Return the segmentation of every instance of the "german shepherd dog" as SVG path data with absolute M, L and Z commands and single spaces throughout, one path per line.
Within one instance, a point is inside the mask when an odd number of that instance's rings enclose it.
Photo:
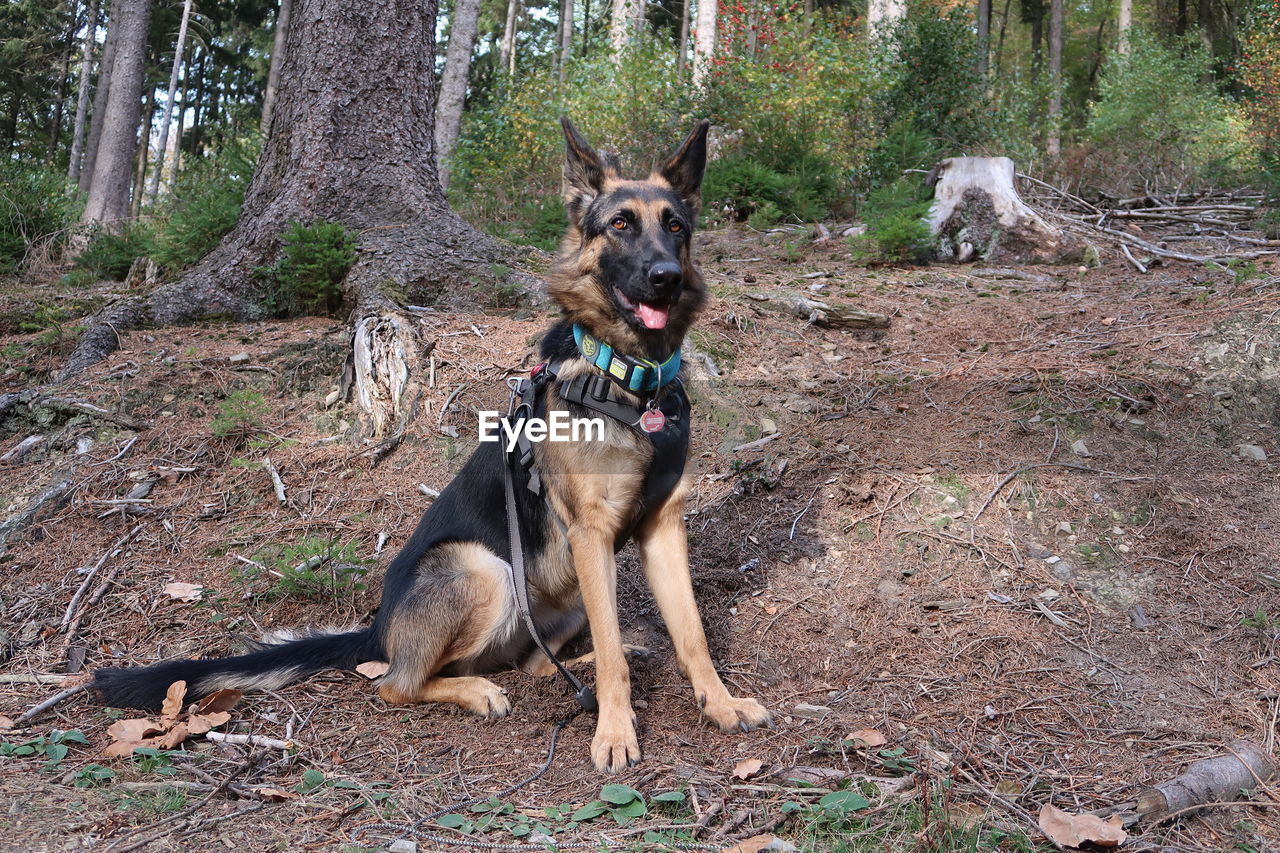
M 378 689 L 387 703 L 450 702 L 484 717 L 502 717 L 511 710 L 506 692 L 481 675 L 514 667 L 543 675 L 554 672 L 546 655 L 536 649 L 518 608 L 509 565 L 513 553 L 504 506 L 505 449 L 501 443 L 481 443 L 457 476 L 428 510 L 403 549 L 387 568 L 380 608 L 371 628 L 345 633 L 310 633 L 231 658 L 169 661 L 143 668 L 97 670 L 93 687 L 110 706 L 159 708 L 169 684 L 185 679 L 190 698 L 224 688 L 275 689 L 315 672 L 379 660 L 391 664 Z M 674 460 L 662 458 L 666 446 L 617 418 L 608 418 L 604 439 L 539 443 L 532 446 L 542 494 L 534 500 L 523 490 L 518 513 L 533 622 L 554 652 L 589 625 L 597 674 L 598 720 L 590 754 L 598 771 L 616 772 L 640 760 L 626 655 L 617 612 L 615 552 L 631 537 L 636 540 L 646 576 L 702 713 L 727 733 L 771 724 L 769 711 L 754 699 L 731 696 L 713 666 L 693 593 L 683 517 L 688 480 L 682 473 L 688 432 Z M 594 151 L 567 119 L 561 119 L 567 145 L 563 191 L 570 225 L 549 278 L 549 292 L 563 314 L 542 340 L 542 355 L 556 370 L 538 390 L 536 411 L 582 417 L 593 413 L 565 398 L 575 379 L 608 377 L 575 338 L 575 328 L 637 363 L 661 364 L 674 357 L 705 299 L 705 284 L 689 253 L 706 159 L 707 122 L 701 122 L 666 162 L 643 180 L 623 179 L 616 157 Z M 653 407 L 653 396 L 601 381 L 611 401 L 638 412 Z M 646 479 L 654 467 L 678 471 L 667 493 L 646 505 Z

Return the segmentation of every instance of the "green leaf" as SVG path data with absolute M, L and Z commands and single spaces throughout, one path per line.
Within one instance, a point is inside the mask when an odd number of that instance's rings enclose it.
M 303 772 L 302 780 L 296 789 L 303 793 L 308 793 L 323 785 L 326 779 L 325 775 L 321 771 L 314 769 L 309 769 Z
M 855 791 L 836 791 L 823 796 L 818 803 L 819 807 L 831 814 L 844 815 L 869 807 L 870 801 Z
M 89 742 L 84 734 L 79 730 L 69 730 L 62 733 L 55 738 L 55 742 L 62 743 L 71 743 L 88 744 Z
M 572 814 L 571 820 L 576 822 L 590 820 L 604 813 L 609 804 L 600 800 L 596 800 L 586 804 Z
M 617 805 L 624 805 L 635 800 L 643 800 L 641 794 L 633 788 L 620 784 L 609 784 L 602 787 L 600 797 L 607 802 Z
M 452 813 L 441 816 L 436 821 L 440 826 L 453 829 L 460 829 L 468 823 L 467 818 L 460 814 Z
M 800 803 L 793 801 L 788 801 L 782 805 L 781 810 L 782 814 L 790 814 L 795 812 L 802 811 L 805 807 Z
M 634 800 L 621 806 L 616 807 L 610 810 L 613 817 L 620 825 L 625 824 L 631 820 L 645 815 L 647 811 L 645 804 L 642 800 Z
M 332 783 L 332 787 L 336 789 L 358 789 L 362 787 L 360 783 L 356 781 L 347 779 L 339 780 Z
M 664 803 L 668 802 L 677 803 L 682 803 L 686 801 L 686 795 L 680 791 L 670 791 L 656 794 L 650 798 L 653 803 Z

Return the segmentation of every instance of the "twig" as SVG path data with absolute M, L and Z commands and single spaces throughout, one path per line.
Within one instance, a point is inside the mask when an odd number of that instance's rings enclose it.
M 1137 269 L 1137 271 L 1144 274 L 1148 272 L 1147 267 L 1139 261 L 1137 259 L 1132 253 L 1128 245 L 1123 243 L 1121 245 L 1122 251 L 1127 260 Z
M 287 498 L 284 483 L 276 466 L 269 457 L 264 457 L 262 464 L 270 479 L 278 502 L 283 505 L 287 505 Z
M 732 448 L 732 452 L 736 452 L 744 450 L 753 449 L 760 447 L 780 437 L 782 433 L 774 433 L 753 441 Z
M 80 626 L 84 619 L 92 609 L 105 595 L 119 573 L 121 567 L 117 566 L 111 569 L 104 578 L 102 582 L 73 619 L 67 628 L 63 643 L 64 650 L 69 648 L 74 641 L 79 631 Z
M 58 630 L 60 632 L 67 629 L 76 615 L 79 603 L 98 574 L 111 557 L 119 553 L 122 549 L 141 529 L 140 524 L 128 532 L 100 557 L 96 564 L 90 569 L 86 577 L 71 599 L 66 609 Z
M 468 383 L 462 383 L 449 394 L 441 407 L 437 417 L 437 428 L 443 428 L 443 419 L 451 405 L 468 387 Z
M 47 396 L 34 399 L 29 406 L 47 408 L 67 414 L 83 414 L 113 423 L 124 428 L 139 431 L 151 428 L 150 424 L 122 413 L 117 413 L 87 402 L 75 399 L 52 396 Z
M 0 524 L 0 556 L 6 554 L 8 537 L 30 525 L 43 508 L 50 503 L 58 505 L 73 487 L 73 480 L 68 472 L 62 478 L 33 498 L 23 510 Z
M 7 684 L 50 684 L 57 685 L 62 683 L 72 676 L 50 673 L 8 673 L 0 675 L 0 683 Z
M 1016 177 L 1026 180 L 1036 185 L 1044 188 L 1075 204 L 1096 214 L 1101 214 L 1102 212 L 1099 208 L 1081 198 L 1044 181 L 1022 173 L 1017 173 Z
M 987 498 L 971 519 L 975 522 L 990 505 L 999 493 L 1011 482 L 1020 475 L 1031 470 L 1044 467 L 1059 467 L 1127 481 L 1136 481 L 1156 479 L 1152 476 L 1134 475 L 1125 475 L 1071 463 L 1057 462 L 1040 462 L 1026 465 L 1014 470 L 1002 480 Z
M 298 745 L 293 740 L 280 740 L 252 734 L 239 734 L 210 731 L 205 734 L 206 739 L 215 742 L 237 745 L 246 745 L 255 746 L 265 749 L 272 749 L 286 751 L 294 748 Z
M 75 695 L 84 691 L 90 686 L 87 682 L 67 689 L 32 707 L 17 718 L 14 723 L 15 727 L 19 727 L 40 714 L 52 708 Z

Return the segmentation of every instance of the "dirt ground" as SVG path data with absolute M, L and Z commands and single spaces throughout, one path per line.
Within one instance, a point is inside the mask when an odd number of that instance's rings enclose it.
M 556 825 L 556 839 L 663 851 L 682 839 L 715 848 L 767 831 L 811 850 L 950 850 L 930 816 L 982 826 L 970 849 L 1025 849 L 1042 841 L 1032 819 L 1046 802 L 1076 813 L 1115 805 L 1241 737 L 1275 754 L 1280 695 L 1280 264 L 1220 272 L 1175 263 L 1141 276 L 1113 257 L 1100 269 L 935 267 L 869 270 L 853 263 L 842 240 L 815 242 L 808 230 L 761 233 L 743 229 L 701 234 L 699 251 L 714 299 L 693 335 L 694 485 L 688 518 L 696 587 L 717 663 L 733 690 L 760 698 L 775 714 L 777 729 L 727 736 L 701 722 L 630 548 L 621 555 L 619 589 L 626 638 L 654 652 L 632 666 L 644 762 L 614 779 L 593 772 L 588 755 L 593 720 L 582 714 L 563 727 L 549 770 L 507 798 L 515 813 L 470 811 L 470 836 L 431 822 L 417 849 L 520 844 L 519 815 Z M 241 639 L 273 628 L 364 623 L 377 605 L 381 570 L 426 508 L 470 450 L 478 410 L 505 407 L 503 378 L 528 369 L 545 314 L 525 310 L 419 315 L 435 345 L 435 385 L 400 446 L 379 462 L 340 439 L 352 414 L 343 402 L 326 405 L 345 357 L 347 329 L 330 318 L 121 332 L 121 350 L 59 394 L 138 419 L 137 430 L 75 410 L 19 407 L 0 419 L 0 455 L 34 434 L 45 439 L 0 465 L 0 519 L 12 518 L 51 485 L 70 480 L 66 495 L 9 538 L 0 591 L 1 713 L 11 718 L 78 678 L 36 677 L 232 651 Z M 509 672 L 495 678 L 514 698 L 511 717 L 481 722 L 444 706 L 384 707 L 364 676 L 331 672 L 270 695 L 246 695 L 222 730 L 294 741 L 291 752 L 190 739 L 184 751 L 126 760 L 101 756 L 117 717 L 80 694 L 4 738 L 12 745 L 79 730 L 65 757 L 0 755 L 0 850 L 383 850 L 418 818 L 465 799 L 499 792 L 540 768 L 556 725 L 575 708 L 561 683 Z M 1134 832 L 1125 850 L 1280 850 L 1280 810 L 1266 794 Z M 5 285 L 0 394 L 41 382 L 67 350 L 47 307 L 84 300 L 86 294 Z M 583 806 L 616 781 L 643 793 L 682 792 L 626 826 L 545 816 L 544 809 Z M 887 330 L 824 329 L 784 310 L 792 293 L 892 315 Z M 874 803 L 857 832 L 822 821 L 814 800 L 850 778 Z M 876 822 L 907 802 L 923 803 L 924 827 L 877 835 Z M 286 589 L 276 574 L 326 548 L 337 557 Z M 162 589 L 172 580 L 203 586 L 199 601 L 179 601 Z M 281 504 L 261 460 L 270 455 L 287 492 Z M 364 561 L 368 575 L 336 574 L 333 565 Z M 102 566 L 72 608 L 72 598 L 92 567 Z

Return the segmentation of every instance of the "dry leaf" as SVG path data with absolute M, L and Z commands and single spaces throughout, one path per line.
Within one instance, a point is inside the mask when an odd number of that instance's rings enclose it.
M 765 613 L 769 615 L 776 615 L 778 612 L 778 607 L 771 605 L 769 605 L 762 608 Z
M 733 777 L 741 780 L 745 780 L 757 774 L 763 765 L 762 760 L 755 758 L 741 760 L 737 762 L 732 773 Z
M 732 847 L 725 850 L 724 853 L 757 853 L 764 850 L 776 840 L 776 836 L 766 834 L 754 836 L 743 840 Z
M 189 603 L 199 601 L 202 596 L 204 588 L 200 585 L 177 581 L 166 583 L 161 591 L 173 599 Z
M 258 797 L 269 802 L 282 802 L 286 800 L 295 799 L 300 795 L 296 792 L 272 787 L 258 787 L 252 789 L 253 794 Z
M 957 828 L 966 830 L 974 828 L 981 824 L 988 812 L 985 807 L 974 803 L 955 802 L 947 805 L 945 809 L 945 816 L 948 823 Z
M 847 737 L 847 739 L 861 742 L 866 748 L 871 748 L 881 746 L 886 744 L 887 740 L 884 735 L 873 729 L 864 729 L 850 733 Z
M 16 724 L 12 719 L 4 715 L 0 715 L 0 730 L 6 730 L 13 729 Z
M 1057 808 L 1047 802 L 1042 808 L 1038 816 L 1039 826 L 1051 840 L 1061 845 L 1069 847 L 1079 847 L 1088 842 L 1100 847 L 1117 847 L 1128 837 L 1122 826 L 1122 818 L 1117 814 L 1106 820 L 1090 814 L 1075 815 Z
M 182 679 L 171 684 L 166 693 L 166 697 L 162 704 L 161 713 L 162 722 L 171 725 L 176 721 L 182 710 L 187 684 Z
M 228 711 L 243 697 L 243 691 L 237 689 L 225 688 L 210 694 L 191 706 L 188 711 L 192 716 L 218 713 Z
M 381 661 L 370 661 L 359 664 L 354 670 L 369 679 L 375 679 L 384 675 L 389 671 L 390 667 L 389 663 Z
M 195 714 L 191 715 L 186 725 L 190 735 L 197 735 L 205 733 L 228 722 L 231 718 L 231 713 L 220 711 L 210 714 Z
M 118 758 L 127 757 L 132 754 L 135 748 L 149 745 L 148 743 L 140 740 L 133 740 L 125 741 L 124 740 L 114 742 L 104 749 L 103 753 L 104 757 L 113 758 Z
M 155 747 L 161 749 L 173 749 L 180 745 L 190 734 L 187 724 L 184 722 L 179 722 L 171 729 L 158 737 L 147 740 L 146 745 Z
M 145 738 L 163 731 L 163 727 L 149 719 L 148 718 L 118 720 L 107 729 L 107 733 L 116 741 L 140 741 Z
M 1110 326 L 1115 323 L 1117 318 L 1113 316 L 1114 317 L 1106 317 L 1101 320 L 1101 324 L 1105 326 Z

